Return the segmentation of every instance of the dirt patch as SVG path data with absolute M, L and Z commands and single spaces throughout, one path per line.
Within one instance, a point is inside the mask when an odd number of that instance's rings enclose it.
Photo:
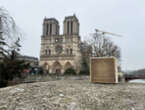
M 23 84 L 11 87 L 4 88 L 0 89 L 0 110 L 144 110 L 145 108 L 145 86 L 142 84 L 126 84 L 128 83 L 120 84 L 93 84 L 91 83 L 87 80 L 60 80 L 56 81 L 40 82 L 37 83 Z

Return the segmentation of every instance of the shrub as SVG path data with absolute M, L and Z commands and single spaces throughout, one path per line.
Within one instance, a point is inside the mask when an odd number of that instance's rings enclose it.
M 25 61 L 21 60 L 18 60 L 15 54 L 16 54 L 13 50 L 12 53 L 8 56 L 10 57 L 4 57 L 2 62 L 0 62 L 0 86 L 2 86 L 2 87 L 7 85 L 8 83 L 8 81 L 12 81 L 13 79 L 18 77 L 21 78 L 22 78 L 22 74 L 24 71 L 25 68 L 26 70 L 29 66 L 29 64 L 26 64 Z
M 79 75 L 89 75 L 89 73 L 90 75 L 89 70 L 81 70 L 79 73 Z
M 79 74 L 82 75 L 89 75 L 89 65 L 86 59 L 86 58 L 83 57 L 82 60 L 81 65 L 81 69 Z
M 76 75 L 76 71 L 72 68 L 69 68 L 65 70 L 64 75 Z

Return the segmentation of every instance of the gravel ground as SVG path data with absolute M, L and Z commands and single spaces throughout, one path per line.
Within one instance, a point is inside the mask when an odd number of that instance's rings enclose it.
M 126 83 L 118 84 L 93 84 L 91 83 L 87 80 L 61 80 L 57 81 L 39 82 L 36 83 L 22 84 L 5 88 L 0 89 L 0 110 L 145 110 L 145 85 L 143 84 L 130 84 Z

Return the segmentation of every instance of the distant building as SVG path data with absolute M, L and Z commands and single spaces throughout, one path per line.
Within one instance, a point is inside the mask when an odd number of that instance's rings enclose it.
M 18 58 L 16 59 L 20 60 L 24 60 L 25 62 L 30 64 L 30 66 L 34 67 L 38 66 L 38 58 L 30 56 L 26 56 L 20 55 L 16 57 Z
M 43 24 L 43 33 L 41 37 L 41 43 L 40 60 L 39 65 L 49 72 L 50 73 L 63 73 L 66 69 L 71 68 L 73 68 L 78 73 L 80 70 L 81 54 L 80 49 L 80 45 L 79 26 L 79 21 L 75 15 L 66 17 L 63 23 L 63 33 L 61 36 L 59 33 L 59 22 L 54 18 L 45 18 Z
M 29 63 L 31 67 L 38 67 L 38 58 L 30 56 L 17 55 L 17 60 L 22 60 L 26 62 L 24 63 Z M 2 61 L 4 57 L 1 55 L 0 56 L 0 61 Z

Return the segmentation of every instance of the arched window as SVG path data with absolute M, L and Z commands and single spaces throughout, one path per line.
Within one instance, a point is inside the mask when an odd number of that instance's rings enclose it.
M 69 54 L 69 49 L 66 49 L 66 52 L 68 56 Z
M 71 34 L 73 34 L 73 21 L 71 21 Z
M 51 55 L 51 50 L 49 48 L 48 52 L 48 55 Z
M 50 36 L 52 33 L 52 24 L 50 24 Z
M 45 55 L 47 55 L 47 50 L 45 50 Z
M 49 30 L 48 32 L 49 28 L 49 24 L 46 24 L 46 35 L 48 35 L 48 34 Z
M 69 20 L 67 23 L 67 34 L 69 34 Z
M 52 24 L 48 24 L 47 22 L 46 27 L 46 35 L 51 35 L 52 33 Z
M 70 55 L 72 55 L 73 51 L 74 50 L 70 49 Z
M 67 34 L 73 34 L 73 21 L 68 21 L 67 24 Z

